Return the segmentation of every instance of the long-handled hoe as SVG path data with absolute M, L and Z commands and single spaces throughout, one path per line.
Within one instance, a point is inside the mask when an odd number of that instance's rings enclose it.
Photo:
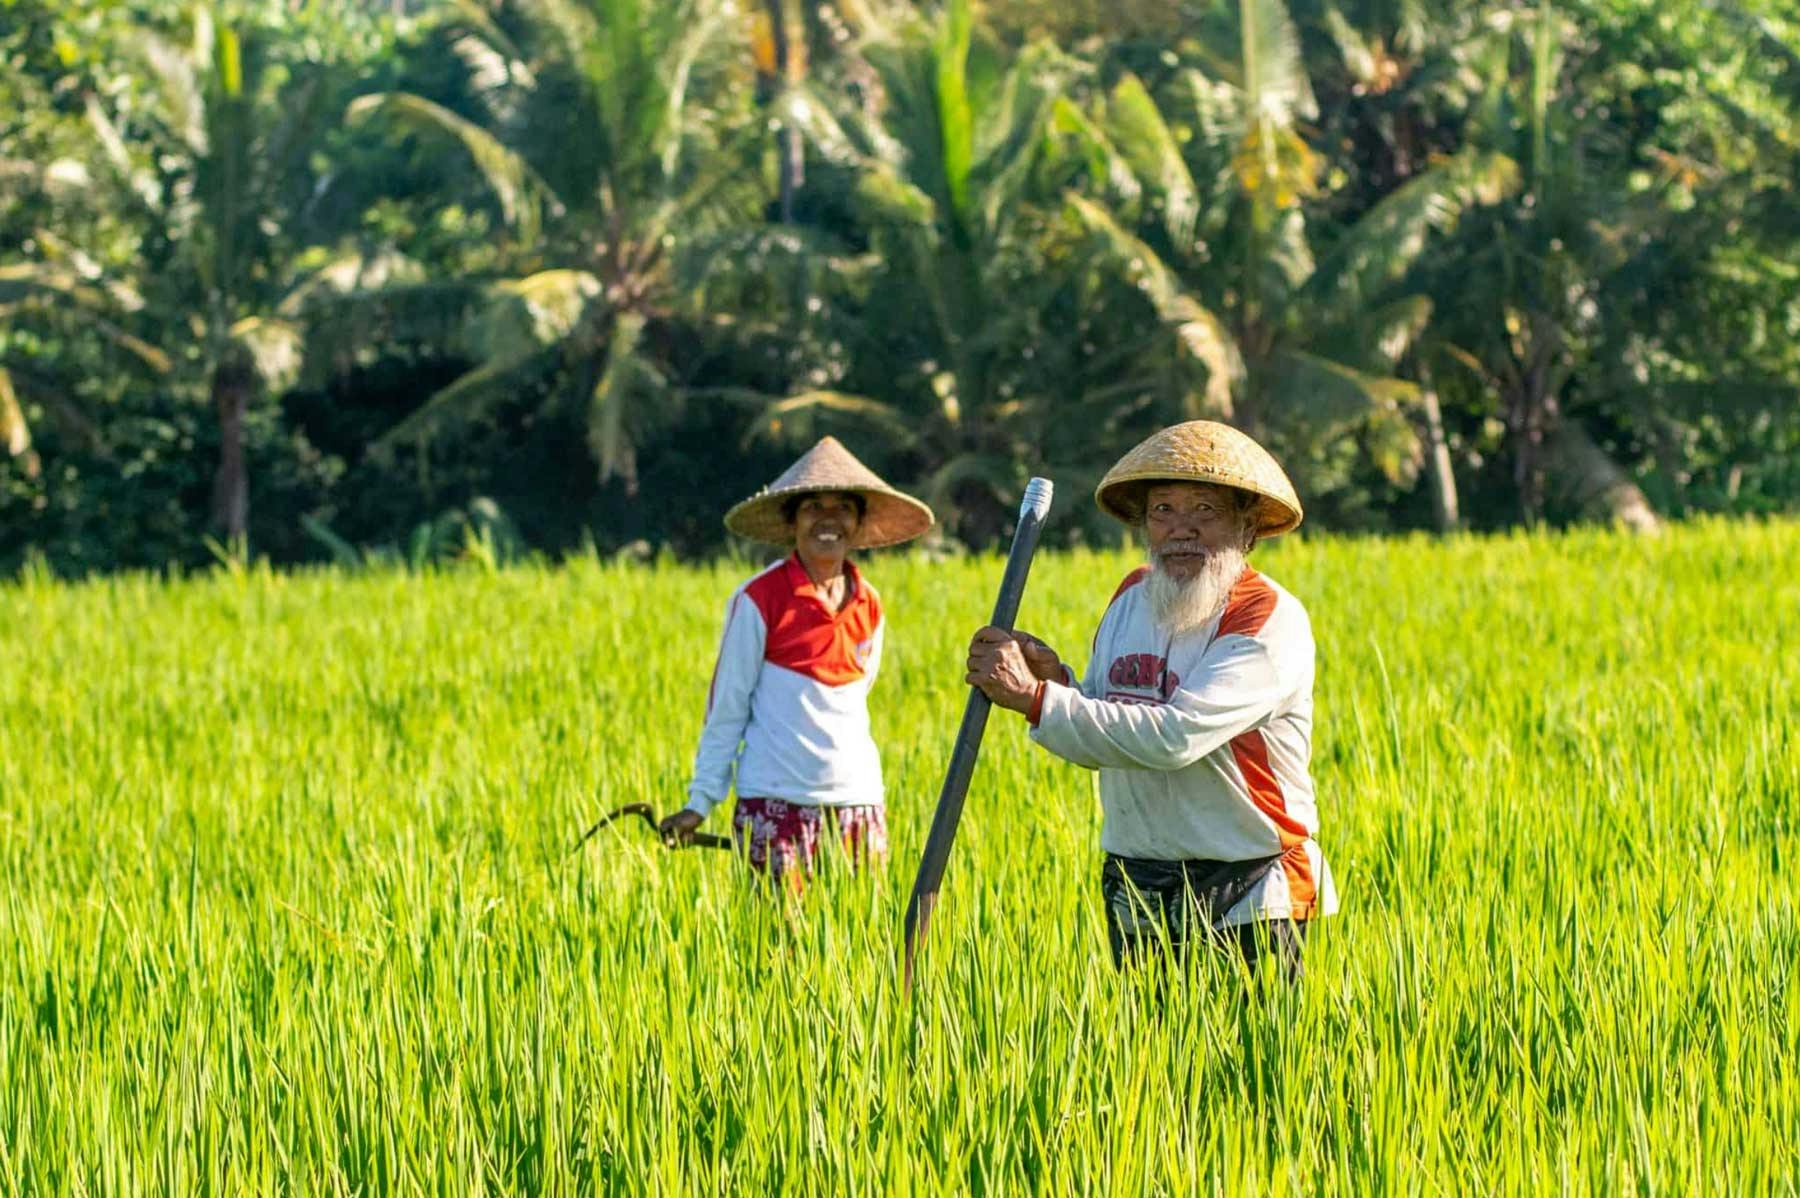
M 904 918 L 904 984 L 910 992 L 918 946 L 923 942 L 936 901 L 982 741 L 991 705 L 981 690 L 971 687 L 964 713 Z M 1053 487 L 1050 479 L 1032 478 L 1027 486 L 990 624 L 1009 631 L 1015 619 L 1044 520 L 1050 505 Z

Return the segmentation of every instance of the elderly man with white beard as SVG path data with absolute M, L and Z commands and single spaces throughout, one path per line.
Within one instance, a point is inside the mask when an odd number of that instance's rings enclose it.
M 1317 842 L 1318 812 L 1309 769 L 1315 653 L 1309 618 L 1297 599 L 1246 562 L 1256 541 L 1291 530 L 1303 516 L 1292 486 L 1274 459 L 1253 440 L 1229 426 L 1197 420 L 1161 431 L 1130 451 L 1102 480 L 1095 499 L 1106 513 L 1144 531 L 1151 560 L 1121 582 L 1100 621 L 1085 675 L 1078 681 L 1054 650 L 1028 634 L 983 627 L 970 644 L 967 679 L 999 706 L 1027 716 L 1032 739 L 1055 755 L 1100 773 L 1102 885 L 1113 960 L 1122 967 L 1168 946 L 1181 956 L 1198 944 L 1237 954 L 1249 965 L 1272 952 L 1289 979 L 1299 979 L 1307 924 L 1337 908 L 1331 876 Z

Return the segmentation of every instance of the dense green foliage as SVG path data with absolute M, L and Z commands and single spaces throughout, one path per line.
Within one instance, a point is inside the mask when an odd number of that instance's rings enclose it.
M 1321 646 L 1315 774 L 1344 912 L 1317 930 L 1304 989 L 1249 997 L 1229 975 L 1204 969 L 1157 1000 L 1110 970 L 1098 902 L 1097 814 L 1090 777 L 1029 746 L 1015 717 L 993 722 L 914 997 L 896 981 L 899 917 L 960 708 L 962 647 L 1001 571 L 997 558 L 878 557 L 868 564 L 890 607 L 893 641 L 872 705 L 889 785 L 894 858 L 882 877 L 824 879 L 790 913 L 756 895 L 724 854 L 666 854 L 641 829 L 615 828 L 570 857 L 579 827 L 624 800 L 679 802 L 725 596 L 748 564 L 462 568 L 429 573 L 226 570 L 169 582 L 137 573 L 71 586 L 35 571 L 2 593 L 0 728 L 0 1187 L 11 1193 L 1417 1193 L 1794 1193 L 1800 1125 L 1796 824 L 1800 525 L 1702 521 L 1651 541 L 1616 533 L 1297 541 L 1258 550 L 1259 564 L 1309 604 Z M 1130 559 L 1079 551 L 1040 557 L 1021 618 L 1080 662 L 1097 610 Z
M 1564 0 L 1471 4 L 1426 0 L 1131 0 L 1108 4 L 999 0 L 186 0 L 0 0 L 0 569 L 40 552 L 62 573 L 209 560 L 208 533 L 280 562 L 322 558 L 338 543 L 395 547 L 496 505 L 523 544 L 555 552 L 644 541 L 691 553 L 720 547 L 717 512 L 825 430 L 940 507 L 948 532 L 978 546 L 1003 534 L 1022 480 L 1043 472 L 1079 488 L 1151 428 L 1194 414 L 1232 419 L 1277 449 L 1319 524 L 1374 530 L 1784 510 L 1800 491 L 1800 27 L 1781 0 Z M 1104 536 L 1085 516 L 1065 536 Z

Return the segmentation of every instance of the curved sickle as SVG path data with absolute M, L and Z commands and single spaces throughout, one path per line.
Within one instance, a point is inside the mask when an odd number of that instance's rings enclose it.
M 646 802 L 634 802 L 622 806 L 600 819 L 585 832 L 571 851 L 576 853 L 603 827 L 622 817 L 633 816 L 641 817 L 663 840 L 665 846 L 673 849 L 685 846 L 667 837 L 661 837 L 660 823 L 651 805 Z M 695 832 L 686 843 L 694 846 L 728 850 L 734 847 L 731 837 Z

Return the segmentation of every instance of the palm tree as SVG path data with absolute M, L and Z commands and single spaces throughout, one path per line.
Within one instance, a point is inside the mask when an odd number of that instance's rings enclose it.
M 1292 10 L 1299 24 L 1324 31 L 1330 49 L 1318 55 L 1314 78 L 1322 93 L 1319 141 L 1345 147 L 1356 168 L 1348 183 L 1372 202 L 1462 146 L 1463 122 L 1457 110 L 1464 102 L 1469 61 L 1478 55 L 1488 36 L 1479 9 L 1438 0 L 1328 0 L 1319 3 L 1297 0 Z M 1425 344 L 1414 349 L 1407 370 L 1420 385 L 1417 404 L 1437 529 L 1446 533 L 1460 526 L 1462 519 L 1454 461 L 1434 373 L 1428 329 Z
M 1541 520 L 1552 488 L 1568 498 L 1570 509 L 1611 518 L 1643 531 L 1659 524 L 1644 494 L 1564 408 L 1565 391 L 1586 352 L 1607 281 L 1674 216 L 1658 190 L 1632 189 L 1622 177 L 1617 132 L 1607 122 L 1590 123 L 1560 97 L 1569 26 L 1549 2 L 1491 26 L 1472 58 L 1486 78 L 1470 123 L 1470 141 L 1522 163 L 1523 188 L 1514 201 L 1485 212 L 1465 230 L 1427 283 L 1460 298 L 1439 334 L 1441 357 L 1464 368 L 1483 390 L 1498 397 L 1512 459 L 1512 483 L 1522 521 Z M 1485 280 L 1479 288 L 1466 285 L 1471 277 Z
M 821 421 L 878 427 L 895 467 L 918 475 L 921 488 L 948 513 L 950 529 L 977 543 L 1001 532 L 1029 470 L 1061 452 L 1058 433 L 1080 441 L 1076 419 L 1050 421 L 1048 412 L 1074 389 L 1053 364 L 1076 328 L 1055 323 L 1077 281 L 1055 256 L 1057 208 L 1035 202 L 1058 194 L 1059 163 L 1047 136 L 1051 114 L 1078 67 L 1052 48 L 1035 45 L 1009 61 L 977 35 L 969 0 L 954 0 L 929 17 L 901 5 L 861 5 L 853 57 L 857 84 L 832 93 L 792 86 L 783 109 L 825 162 L 850 172 L 855 181 L 855 215 L 868 246 L 854 273 L 838 272 L 839 332 L 850 348 L 848 377 L 781 396 L 748 396 L 762 408 L 750 435 L 811 436 Z
M 1482 150 L 1454 154 L 1413 175 L 1349 226 L 1319 237 L 1309 227 L 1307 202 L 1317 196 L 1321 160 L 1300 132 L 1317 111 L 1296 28 L 1280 0 L 1239 0 L 1203 28 L 1195 57 L 1160 106 L 1135 77 L 1125 76 L 1092 117 L 1067 112 L 1062 123 L 1093 155 L 1092 183 L 1108 203 L 1072 191 L 1069 208 L 1093 237 L 1096 254 L 1139 288 L 1165 329 L 1161 344 L 1205 366 L 1206 382 L 1186 413 L 1231 419 L 1277 447 L 1315 494 L 1343 481 L 1358 461 L 1368 461 L 1397 482 L 1417 468 L 1422 449 L 1412 411 L 1424 394 L 1399 368 L 1433 315 L 1431 297 L 1406 285 L 1408 272 L 1435 233 L 1448 229 L 1469 209 L 1496 201 L 1516 184 L 1517 168 L 1507 156 Z M 1179 138 L 1164 111 L 1177 112 L 1191 135 Z
M 455 5 L 444 24 L 480 95 L 481 111 L 473 120 L 411 93 L 362 95 L 349 108 L 350 121 L 428 136 L 461 147 L 492 193 L 512 234 L 515 275 L 467 284 L 459 301 L 471 314 L 460 330 L 461 348 L 478 364 L 383 436 L 381 446 L 426 442 L 438 430 L 481 417 L 522 395 L 541 395 L 546 406 L 579 405 L 601 480 L 616 478 L 635 491 L 638 447 L 646 433 L 672 416 L 685 392 L 672 361 L 671 339 L 690 307 L 675 284 L 677 262 L 692 242 L 756 220 L 763 187 L 755 167 L 753 122 L 748 120 L 746 30 L 728 0 L 518 0 L 493 17 L 473 4 Z
M 332 121 L 326 107 L 327 68 L 317 63 L 277 62 L 285 47 L 268 31 L 225 22 L 214 4 L 200 3 L 186 12 L 186 39 L 178 43 L 146 31 L 135 40 L 147 86 L 147 104 L 112 112 L 100 96 L 88 97 L 87 114 L 114 201 L 144 230 L 140 247 L 146 299 L 151 310 L 184 314 L 178 328 L 158 337 L 168 357 L 192 372 L 208 397 L 220 435 L 211 509 L 212 523 L 229 539 L 242 542 L 248 528 L 249 494 L 244 425 L 252 403 L 273 383 L 290 376 L 299 363 L 301 301 L 319 285 L 302 268 L 315 249 L 302 235 L 320 191 L 308 159 Z M 335 270 L 341 263 L 313 263 Z

